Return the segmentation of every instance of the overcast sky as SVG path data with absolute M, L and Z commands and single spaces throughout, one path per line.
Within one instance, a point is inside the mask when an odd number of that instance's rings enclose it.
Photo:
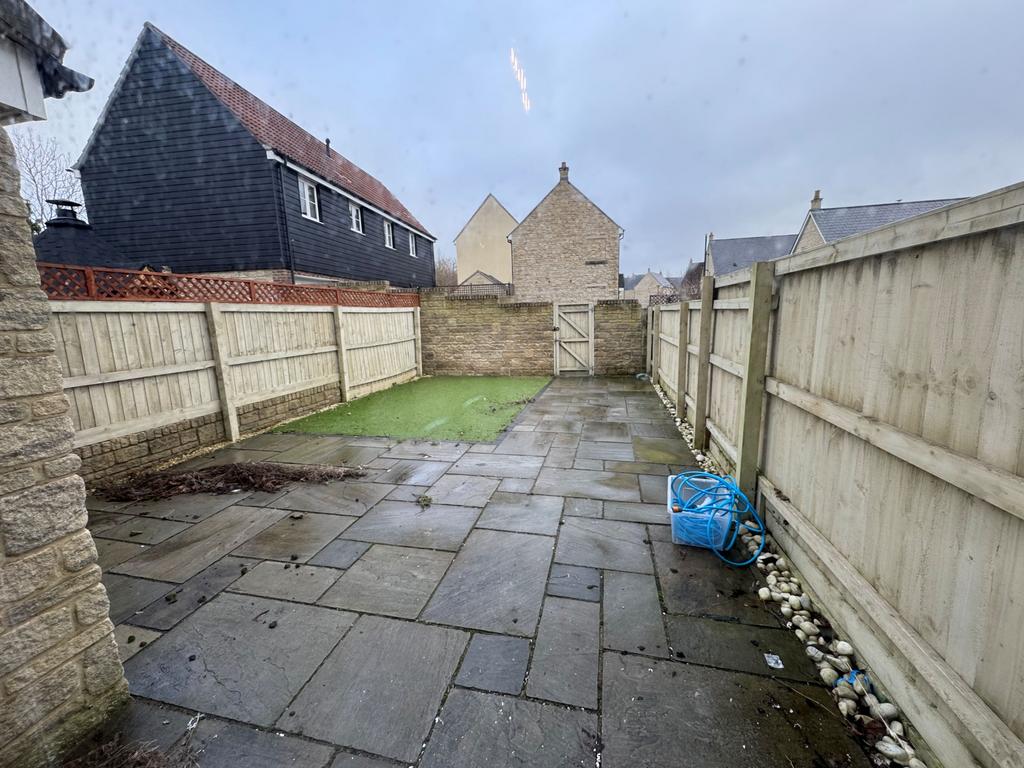
M 733 237 L 797 232 L 814 189 L 821 187 L 826 206 L 975 195 L 1024 179 L 1024 44 L 1024 2 L 790 2 L 786 0 L 597 3 L 593 2 L 279 2 L 30 0 L 72 47 L 64 63 L 97 79 L 93 91 L 49 102 L 49 130 L 76 159 L 146 19 L 202 57 L 385 183 L 437 237 L 440 251 L 454 255 L 452 239 L 489 191 L 521 219 L 557 181 L 557 166 L 567 160 L 573 182 L 623 228 L 621 271 L 663 270 L 675 275 L 702 255 L 704 233 Z M 508 56 L 514 46 L 525 74 L 531 109 L 526 113 Z

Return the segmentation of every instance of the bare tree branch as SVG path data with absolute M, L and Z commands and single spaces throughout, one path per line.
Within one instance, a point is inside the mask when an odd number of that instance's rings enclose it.
M 456 260 L 452 257 L 446 256 L 438 249 L 435 261 L 435 282 L 437 286 L 453 286 L 457 285 L 457 275 Z
M 69 169 L 72 164 L 70 156 L 61 150 L 56 140 L 27 128 L 10 133 L 14 145 L 21 174 L 22 194 L 28 205 L 30 222 L 35 231 L 41 231 L 45 226 L 45 222 L 54 216 L 53 206 L 45 201 L 48 199 L 68 199 L 78 202 L 83 202 L 81 187 L 78 178 Z M 79 209 L 80 216 L 85 209 Z

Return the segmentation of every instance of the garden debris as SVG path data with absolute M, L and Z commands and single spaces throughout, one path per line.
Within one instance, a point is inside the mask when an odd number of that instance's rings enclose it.
M 123 734 L 116 734 L 110 740 L 96 747 L 84 755 L 65 763 L 63 768 L 198 768 L 199 764 L 196 754 L 187 744 L 177 744 L 166 751 L 147 743 L 139 743 L 123 744 Z
M 431 506 L 433 499 L 428 495 L 424 494 L 417 497 L 416 502 L 423 510 Z
M 324 483 L 363 475 L 361 471 L 343 467 L 319 465 L 296 465 L 267 462 L 243 462 L 219 465 L 187 471 L 166 470 L 149 473 L 112 485 L 95 489 L 98 496 L 113 501 L 134 501 L 163 499 L 182 494 L 204 493 L 221 494 L 245 491 L 276 492 L 292 482 Z

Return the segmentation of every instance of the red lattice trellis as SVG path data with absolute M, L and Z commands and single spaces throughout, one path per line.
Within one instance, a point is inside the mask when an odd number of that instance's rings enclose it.
M 315 286 L 306 286 L 232 278 L 38 263 L 42 287 L 51 299 L 135 301 L 166 301 L 358 306 L 363 307 L 419 307 L 419 295 L 411 292 L 393 293 Z

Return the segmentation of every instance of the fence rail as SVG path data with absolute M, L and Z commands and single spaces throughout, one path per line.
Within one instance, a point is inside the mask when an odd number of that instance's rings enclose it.
M 1024 594 L 1024 240 L 1024 188 L 1021 184 L 875 231 L 703 283 L 700 300 L 649 308 L 649 370 L 694 428 L 695 442 L 730 472 L 766 513 L 770 528 L 832 617 L 945 765 L 1024 766 L 1024 601 L 1009 597 Z
M 419 295 L 413 292 L 377 292 L 325 286 L 308 286 L 235 278 L 54 264 L 39 262 L 38 266 L 42 288 L 52 300 L 150 301 L 171 302 L 215 302 L 257 304 L 322 305 L 373 307 L 419 307 Z

